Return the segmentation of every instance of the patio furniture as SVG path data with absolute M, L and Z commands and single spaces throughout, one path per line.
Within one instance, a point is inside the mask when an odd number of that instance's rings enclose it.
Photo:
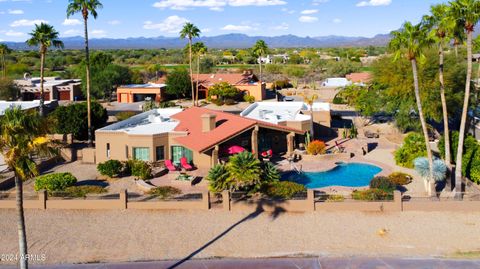
M 186 157 L 182 157 L 180 160 L 180 165 L 181 163 L 182 168 L 186 169 L 188 171 L 193 169 L 193 168 L 188 162 Z
M 340 145 L 339 143 L 338 145 L 338 141 L 335 141 L 336 149 L 337 149 L 339 153 L 344 153 L 345 151 L 345 147 Z
M 170 171 L 177 171 L 177 169 L 175 165 L 170 161 L 172 160 L 165 160 L 165 167 Z
M 262 157 L 264 161 L 270 161 L 270 159 L 273 155 L 273 151 L 270 149 L 266 151 L 265 151 L 260 154 Z

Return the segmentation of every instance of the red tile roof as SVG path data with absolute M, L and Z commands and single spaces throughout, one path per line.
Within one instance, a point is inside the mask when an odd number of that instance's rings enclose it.
M 198 152 L 202 152 L 211 148 L 216 145 L 221 143 L 242 133 L 243 132 L 252 128 L 258 124 L 260 127 L 278 130 L 288 132 L 295 132 L 303 135 L 303 131 L 295 129 L 289 127 L 277 125 L 261 121 L 246 118 L 229 113 L 197 107 L 192 107 L 174 115 L 172 117 L 180 122 L 178 126 L 173 130 L 180 132 L 188 132 L 187 136 L 174 138 L 176 142 L 190 149 Z M 209 132 L 202 132 L 202 120 L 201 116 L 205 114 L 212 114 L 216 115 L 216 120 L 217 124 L 216 128 Z
M 371 81 L 372 79 L 372 74 L 368 72 L 364 72 L 360 73 L 352 73 L 347 75 L 346 78 L 354 83 L 367 83 Z
M 239 73 L 234 74 L 198 74 L 198 78 L 199 84 L 207 88 L 212 86 L 217 83 L 226 82 L 232 85 L 247 85 L 259 82 L 255 75 L 251 74 Z M 197 79 L 197 74 L 193 74 L 192 78 L 195 82 Z

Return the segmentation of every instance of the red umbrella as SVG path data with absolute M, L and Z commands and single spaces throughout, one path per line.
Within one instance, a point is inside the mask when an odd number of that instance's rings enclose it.
M 235 145 L 230 147 L 227 150 L 228 154 L 231 154 L 232 155 L 240 153 L 245 151 L 246 149 L 240 146 Z

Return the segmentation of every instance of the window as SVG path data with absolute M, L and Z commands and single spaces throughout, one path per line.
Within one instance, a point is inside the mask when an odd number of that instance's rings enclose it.
M 146 161 L 150 161 L 149 150 L 149 148 L 145 147 L 136 147 L 134 148 L 133 149 L 133 159 L 138 160 Z
M 106 147 L 107 158 L 110 158 L 110 144 L 108 143 L 107 142 Z
M 157 147 L 156 148 L 156 161 L 160 161 L 165 159 L 165 150 L 164 146 L 159 146 Z
M 129 148 L 127 144 L 125 147 L 125 154 L 127 160 L 129 157 Z
M 181 146 L 173 146 L 171 147 L 172 151 L 172 162 L 176 164 L 179 164 L 182 157 L 186 157 L 188 162 L 191 163 L 193 160 L 193 153 L 192 151 Z

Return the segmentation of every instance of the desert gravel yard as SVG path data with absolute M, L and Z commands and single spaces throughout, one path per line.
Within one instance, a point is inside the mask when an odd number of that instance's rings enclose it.
M 276 216 L 260 212 L 256 214 L 224 212 L 220 210 L 206 211 L 138 211 L 134 210 L 100 211 L 50 210 L 45 211 L 27 210 L 26 215 L 29 249 L 29 254 L 46 255 L 45 264 L 181 259 L 198 250 L 194 258 L 223 257 L 270 257 L 296 255 L 343 256 L 424 257 L 452 256 L 457 252 L 480 251 L 480 213 L 442 213 L 408 212 L 399 213 L 319 212 L 300 214 L 287 213 Z M 0 253 L 16 253 L 17 249 L 16 215 L 14 210 L 1 210 L 0 215 Z

